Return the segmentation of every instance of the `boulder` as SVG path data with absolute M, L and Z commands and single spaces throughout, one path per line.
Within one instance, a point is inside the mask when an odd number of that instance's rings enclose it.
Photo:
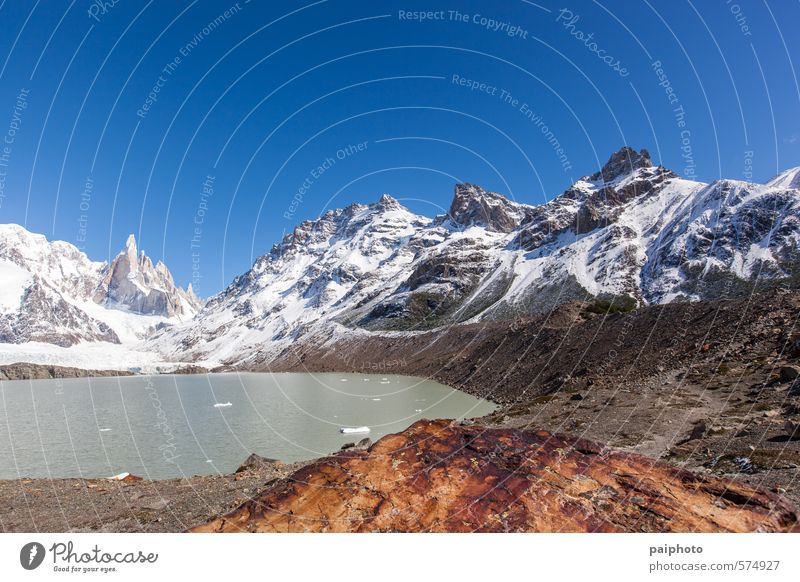
M 787 431 L 787 435 L 790 440 L 800 440 L 800 423 L 791 420 L 787 420 L 784 425 L 784 429 Z
M 200 532 L 690 532 L 798 532 L 798 510 L 777 495 L 731 480 L 700 475 L 636 454 L 613 450 L 589 441 L 540 431 L 469 426 L 442 420 L 422 420 L 401 433 L 383 437 L 368 450 L 347 450 L 309 464 L 285 479 L 281 479 L 232 512 L 189 531 Z
M 796 380 L 800 374 L 800 369 L 794 366 L 784 366 L 779 369 L 780 380 L 783 382 L 792 382 Z
M 236 473 L 241 473 L 241 472 L 258 470 L 268 468 L 273 468 L 282 465 L 283 463 L 277 460 L 263 457 L 254 453 L 249 455 L 241 465 L 236 469 Z

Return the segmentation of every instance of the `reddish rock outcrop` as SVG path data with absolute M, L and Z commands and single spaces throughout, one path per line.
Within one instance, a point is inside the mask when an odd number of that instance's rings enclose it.
M 231 513 L 190 530 L 197 532 L 386 532 L 506 532 L 691 532 L 798 531 L 798 513 L 789 503 L 774 495 L 736 482 L 698 475 L 639 455 L 607 449 L 592 442 L 543 432 L 464 426 L 445 421 L 419 421 L 402 433 L 387 436 L 365 451 L 344 451 L 306 466 L 288 478 L 279 481 Z

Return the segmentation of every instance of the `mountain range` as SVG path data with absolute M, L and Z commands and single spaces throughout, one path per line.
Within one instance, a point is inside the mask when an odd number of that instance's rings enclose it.
M 597 172 L 582 178 L 545 205 L 524 205 L 470 183 L 457 184 L 448 213 L 431 218 L 413 213 L 387 194 L 371 205 L 354 204 L 300 224 L 223 291 L 204 302 L 175 285 L 167 268 L 138 253 L 133 238 L 111 264 L 93 262 L 69 243 L 49 242 L 14 225 L 0 226 L 0 274 L 5 282 L 0 297 L 0 343 L 44 342 L 61 346 L 121 342 L 161 360 L 244 366 L 253 361 L 264 362 L 305 337 L 325 337 L 329 342 L 350 334 L 400 335 L 459 324 L 510 319 L 545 312 L 569 301 L 594 298 L 610 308 L 740 296 L 765 287 L 781 285 L 797 286 L 800 261 L 800 168 L 788 170 L 765 184 L 723 179 L 708 183 L 687 180 L 652 162 L 649 152 L 623 147 Z

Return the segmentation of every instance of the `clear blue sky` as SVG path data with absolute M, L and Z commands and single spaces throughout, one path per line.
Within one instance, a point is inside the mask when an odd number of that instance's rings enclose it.
M 441 1 L 197 2 L 106 0 L 0 0 L 0 133 L 13 143 L 0 145 L 0 222 L 12 222 L 80 246 L 95 260 L 114 256 L 132 231 L 152 258 L 165 260 L 181 285 L 194 280 L 201 295 L 216 293 L 298 222 L 353 202 L 371 202 L 387 191 L 416 211 L 432 216 L 447 209 L 455 181 L 470 181 L 530 204 L 552 199 L 578 177 L 593 172 L 621 144 L 648 148 L 657 162 L 707 182 L 721 176 L 763 181 L 785 168 L 800 165 L 800 42 L 796 34 L 800 5 L 797 1 L 607 1 Z M 421 10 L 436 11 L 422 22 L 411 13 Z M 476 81 L 475 91 L 453 80 Z M 214 189 L 203 196 L 204 181 Z

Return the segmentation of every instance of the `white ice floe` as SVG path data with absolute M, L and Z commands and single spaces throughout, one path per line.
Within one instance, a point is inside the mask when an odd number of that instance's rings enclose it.
M 360 427 L 345 427 L 339 429 L 342 434 L 351 434 L 368 433 L 370 432 L 370 428 L 366 426 Z

